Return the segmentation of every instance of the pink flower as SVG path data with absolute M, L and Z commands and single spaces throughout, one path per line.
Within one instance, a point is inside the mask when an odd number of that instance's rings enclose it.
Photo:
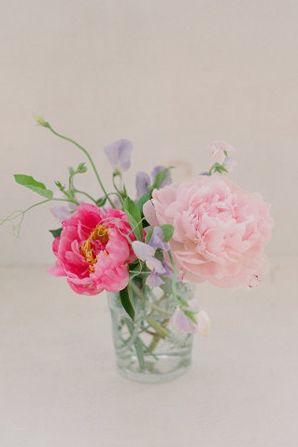
M 230 152 L 235 152 L 236 150 L 234 147 L 227 143 L 222 141 L 214 141 L 211 146 L 211 152 L 215 162 L 222 163 L 223 163 L 227 156 Z
M 127 286 L 129 277 L 128 270 L 128 263 L 134 259 L 134 255 L 127 237 L 132 230 L 123 211 L 112 209 L 101 209 L 91 204 L 80 204 L 73 215 L 62 223 L 62 232 L 60 237 L 55 238 L 52 249 L 57 259 L 56 266 L 49 271 L 56 276 L 66 276 L 68 283 L 75 292 L 88 295 L 95 295 L 105 290 L 113 292 L 121 290 Z
M 271 237 L 272 222 L 267 205 L 259 195 L 247 193 L 234 184 L 225 177 L 216 174 L 211 176 L 202 176 L 191 182 L 186 182 L 178 186 L 170 185 L 153 192 L 152 200 L 146 203 L 144 207 L 144 213 L 146 218 L 151 225 L 162 224 L 172 224 L 175 230 L 170 245 L 182 278 L 194 282 L 208 281 L 213 284 L 221 287 L 250 286 L 255 278 L 259 278 L 266 264 L 263 249 Z
M 187 316 L 183 311 L 183 310 L 177 307 L 174 312 L 170 320 L 170 325 L 176 327 L 179 331 L 192 334 L 198 333 L 204 336 L 208 336 L 210 331 L 211 322 L 209 317 L 207 313 L 203 310 L 199 311 L 194 317 L 196 322 Z

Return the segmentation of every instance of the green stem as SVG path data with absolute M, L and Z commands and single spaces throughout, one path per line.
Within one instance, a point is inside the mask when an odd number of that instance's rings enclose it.
M 177 271 L 176 264 L 175 262 L 171 251 L 169 251 L 168 254 L 173 269 L 173 273 L 172 290 L 175 300 L 178 301 L 177 292 Z
M 94 172 L 100 186 L 105 196 L 112 207 L 114 208 L 114 205 L 107 192 L 102 182 L 97 170 L 94 162 L 87 149 L 86 149 L 74 140 L 57 132 L 49 125 L 48 126 L 49 130 L 55 135 L 60 138 L 64 140 L 69 142 L 74 145 L 83 152 L 89 161 L 92 168 Z
M 161 339 L 161 337 L 157 334 L 155 334 L 148 348 L 148 351 L 151 353 L 153 353 Z
M 168 336 L 169 334 L 169 332 L 160 324 L 155 320 L 151 319 L 148 319 L 147 321 L 150 325 L 157 333 L 160 338 L 164 338 Z
M 141 289 L 137 286 L 135 285 L 133 281 L 132 282 L 131 280 L 130 285 L 133 290 L 143 301 L 144 303 L 146 300 L 146 298 L 144 294 Z
M 119 174 L 115 175 L 113 175 L 113 177 L 112 182 L 115 189 L 118 195 L 121 199 L 123 205 L 123 197 L 124 191 L 121 191 L 118 187 L 115 181 L 116 177 L 119 177 L 121 182 L 121 186 L 123 187 L 122 182 L 122 176 L 120 172 Z
M 147 319 L 148 324 L 154 329 L 161 338 L 165 338 L 169 335 L 168 331 L 159 323 L 156 320 L 152 319 Z M 133 290 L 145 303 L 146 299 L 146 298 L 142 291 L 135 285 L 133 281 L 132 282 L 131 280 L 130 285 Z M 155 303 L 151 304 L 152 308 L 155 306 L 155 310 L 162 311 L 161 313 L 166 314 L 167 318 L 170 315 L 165 311 L 157 306 L 153 305 Z
M 74 189 L 74 192 L 85 196 L 87 197 L 96 204 L 97 204 L 97 201 L 89 194 L 85 192 L 80 190 Z
M 40 205 L 51 202 L 52 201 L 59 201 L 77 204 L 77 202 L 73 200 L 64 199 L 60 198 L 52 198 L 50 199 L 46 199 L 42 201 L 37 202 L 24 210 L 17 210 L 12 213 L 8 216 L 7 217 L 0 220 L 0 225 L 1 225 L 6 222 L 9 221 L 13 220 L 20 216 L 24 217 L 25 214 L 34 208 Z
M 144 370 L 145 366 L 145 363 L 143 349 L 143 344 L 141 340 L 137 335 L 138 326 L 134 327 L 130 320 L 126 320 L 126 324 L 128 329 L 130 333 L 131 339 L 130 337 L 129 343 L 133 343 L 134 345 L 136 354 L 138 359 L 140 370 Z
M 171 314 L 159 306 L 153 303 L 151 305 L 152 310 L 154 310 L 159 313 L 169 318 L 171 315 Z

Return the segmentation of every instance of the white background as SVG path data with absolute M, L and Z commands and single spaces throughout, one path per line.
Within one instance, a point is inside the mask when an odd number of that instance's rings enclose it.
M 0 80 L 1 152 L 0 175 L 1 181 L 0 196 L 2 216 L 29 205 L 35 200 L 34 195 L 14 184 L 12 174 L 20 172 L 33 175 L 50 186 L 57 179 L 66 180 L 66 168 L 84 158 L 67 144 L 57 140 L 44 129 L 36 127 L 32 119 L 33 114 L 42 115 L 59 130 L 77 139 L 90 149 L 106 182 L 110 179 L 110 170 L 103 153 L 103 146 L 121 137 L 131 138 L 135 147 L 133 164 L 128 183 L 133 187 L 135 171 L 149 170 L 156 164 L 187 163 L 194 173 L 203 171 L 210 163 L 207 148 L 212 140 L 223 139 L 238 147 L 239 168 L 233 177 L 249 190 L 260 191 L 271 204 L 276 227 L 270 250 L 276 254 L 296 254 L 298 249 L 298 239 L 295 235 L 298 218 L 298 136 L 297 115 L 298 93 L 298 3 L 294 1 L 222 1 L 88 0 L 18 1 L 2 2 L 0 18 L 0 47 L 1 61 Z M 51 262 L 50 237 L 46 230 L 56 224 L 45 209 L 33 212 L 25 221 L 21 241 L 14 241 L 9 228 L 1 229 L 0 264 Z M 95 193 L 97 187 L 91 173 L 83 184 Z
M 159 387 L 140 385 L 120 379 L 114 369 L 109 317 L 104 297 L 88 298 L 74 295 L 63 281 L 48 277 L 45 266 L 54 261 L 50 249 L 51 237 L 47 230 L 58 225 L 47 208 L 32 211 L 25 219 L 20 238 L 16 240 L 9 224 L 0 227 L 0 447 L 80 447 L 84 446 L 121 447 L 149 446 L 170 447 L 201 445 L 211 447 L 295 447 L 297 443 L 297 361 L 298 181 L 298 4 L 296 0 L 211 1 L 195 0 L 26 0 L 0 1 L 0 116 L 1 120 L 0 169 L 0 217 L 30 205 L 39 197 L 15 184 L 12 175 L 16 173 L 31 174 L 51 187 L 56 179 L 66 181 L 68 167 L 84 160 L 75 149 L 34 124 L 32 114 L 42 115 L 58 130 L 77 139 L 89 148 L 106 183 L 110 183 L 110 169 L 103 153 L 103 146 L 121 137 L 129 138 L 134 142 L 133 166 L 126 179 L 132 192 L 137 170 L 150 170 L 156 164 L 176 164 L 178 179 L 201 172 L 209 166 L 208 145 L 214 140 L 223 139 L 237 147 L 238 168 L 232 177 L 246 189 L 260 192 L 271 205 L 275 224 L 273 239 L 267 250 L 272 260 L 272 270 L 260 288 L 252 291 L 225 291 L 204 285 L 198 291 L 202 305 L 212 317 L 213 329 L 209 339 L 198 338 L 195 347 L 193 369 L 181 379 Z M 91 172 L 80 183 L 92 193 L 100 194 Z

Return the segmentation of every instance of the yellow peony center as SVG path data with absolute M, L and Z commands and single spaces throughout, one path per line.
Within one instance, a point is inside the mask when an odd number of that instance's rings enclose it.
M 96 226 L 87 239 L 81 244 L 80 249 L 81 247 L 81 252 L 84 257 L 89 264 L 89 272 L 93 272 L 95 268 L 94 267 L 97 261 L 97 254 L 101 247 L 100 246 L 101 245 L 105 246 L 109 239 L 109 230 L 103 225 L 96 225 Z M 97 240 L 100 244 L 96 254 L 95 250 L 96 244 Z

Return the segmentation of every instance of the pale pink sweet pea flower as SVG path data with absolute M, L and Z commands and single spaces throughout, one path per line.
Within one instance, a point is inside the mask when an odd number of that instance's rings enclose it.
M 132 247 L 135 254 L 139 259 L 146 263 L 147 267 L 151 270 L 157 273 L 162 274 L 166 272 L 166 271 L 161 261 L 156 258 L 155 255 L 156 249 L 147 244 L 144 243 L 139 241 L 135 241 L 132 243 Z
M 211 323 L 211 321 L 207 313 L 203 310 L 202 310 L 196 315 L 197 323 L 197 329 L 200 334 L 204 336 L 208 336 L 210 331 Z
M 182 309 L 179 307 L 177 307 L 174 312 L 170 320 L 170 325 L 173 326 L 182 332 L 194 334 L 196 331 L 196 327 L 194 323 L 190 318 L 186 316 Z
M 102 209 L 90 204 L 80 204 L 70 218 L 63 221 L 61 236 L 54 239 L 52 249 L 57 259 L 55 267 L 50 269 L 50 273 L 56 276 L 65 276 L 71 288 L 79 294 L 94 295 L 106 290 L 112 292 L 120 291 L 127 286 L 129 278 L 128 263 L 133 261 L 135 257 L 128 242 L 127 237 L 134 238 L 131 234 L 131 229 L 126 216 L 122 211 L 110 208 Z
M 222 164 L 227 156 L 230 152 L 234 152 L 237 150 L 231 145 L 223 141 L 214 141 L 211 145 L 211 153 L 215 161 L 216 162 Z
M 210 335 L 209 334 L 211 323 L 210 319 L 206 312 L 202 310 L 195 315 L 196 323 L 190 318 L 186 315 L 180 307 L 177 307 L 174 312 L 170 320 L 170 325 L 173 326 L 182 332 L 193 334 L 198 333 L 204 336 Z
M 59 221 L 61 222 L 66 219 L 69 218 L 76 208 L 77 205 L 73 204 L 69 204 L 65 206 L 55 207 L 50 208 L 50 211 L 55 218 Z
M 227 173 L 232 173 L 236 167 L 238 163 L 237 162 L 235 159 L 228 156 L 224 159 L 223 165 L 226 169 L 229 172 Z
M 147 202 L 143 209 L 146 219 L 151 225 L 162 224 L 171 224 L 174 228 L 174 233 L 170 242 L 170 246 L 182 279 L 192 282 L 198 282 L 207 281 L 219 287 L 230 287 L 249 286 L 253 278 L 260 275 L 266 268 L 266 259 L 263 253 L 265 247 L 270 240 L 273 222 L 269 212 L 269 207 L 258 194 L 251 194 L 244 191 L 224 176 L 215 174 L 211 176 L 202 176 L 197 179 L 177 185 L 169 185 L 160 190 L 153 191 L 152 200 Z

